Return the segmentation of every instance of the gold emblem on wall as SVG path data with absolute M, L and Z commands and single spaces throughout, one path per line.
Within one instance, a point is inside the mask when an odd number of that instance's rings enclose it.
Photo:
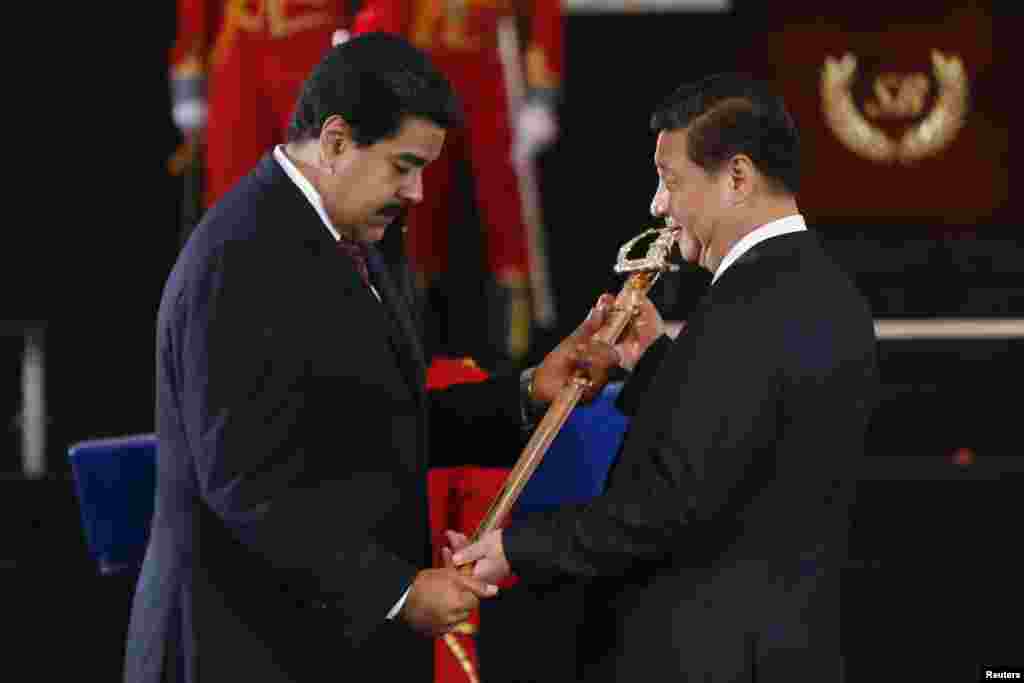
M 932 98 L 933 80 L 925 73 L 881 73 L 874 81 L 871 96 L 864 102 L 863 113 L 856 103 L 853 92 L 857 76 L 857 59 L 848 53 L 840 59 L 826 58 L 821 80 L 822 104 L 827 124 L 843 145 L 861 156 L 882 163 L 912 163 L 938 153 L 953 141 L 964 124 L 968 107 L 968 82 L 962 61 L 956 56 L 947 57 L 933 49 L 932 56 L 933 75 L 937 90 Z M 881 126 L 902 122 L 913 122 L 901 135 L 892 136 Z M 931 98 L 933 102 L 930 110 L 925 113 L 926 105 Z

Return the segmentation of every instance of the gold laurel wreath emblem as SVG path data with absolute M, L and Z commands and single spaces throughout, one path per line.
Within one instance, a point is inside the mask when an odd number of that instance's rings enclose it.
M 934 76 L 940 88 L 933 107 L 920 122 L 910 128 L 897 140 L 869 121 L 855 105 L 852 88 L 857 72 L 857 59 L 849 52 L 840 59 L 826 58 L 821 79 L 822 104 L 827 124 L 843 145 L 860 156 L 877 162 L 909 164 L 938 153 L 950 144 L 964 124 L 968 108 L 968 81 L 962 61 L 956 56 L 947 57 L 934 49 L 931 54 Z M 919 74 L 881 74 L 874 84 L 875 100 L 866 104 L 865 109 L 871 117 L 895 119 L 915 117 L 923 110 L 930 86 L 927 75 Z

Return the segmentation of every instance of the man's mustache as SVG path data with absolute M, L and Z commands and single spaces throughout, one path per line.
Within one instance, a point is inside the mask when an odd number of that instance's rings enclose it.
M 378 214 L 394 218 L 404 215 L 408 208 L 402 204 L 388 204 L 379 211 Z

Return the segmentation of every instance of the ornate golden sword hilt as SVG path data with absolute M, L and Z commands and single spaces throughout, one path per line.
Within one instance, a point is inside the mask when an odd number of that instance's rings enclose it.
M 630 273 L 628 278 L 616 298 L 607 319 L 593 337 L 611 345 L 615 344 L 634 316 L 639 312 L 639 300 L 647 294 L 663 272 L 678 270 L 679 266 L 669 262 L 672 248 L 679 235 L 679 229 L 674 227 L 649 229 L 624 244 L 620 249 L 614 269 L 616 273 Z M 584 371 L 577 371 L 548 408 L 483 519 L 469 541 L 474 542 L 487 533 L 503 524 L 519 496 L 556 436 L 590 384 L 590 380 Z M 629 254 L 638 243 L 653 235 L 655 236 L 643 258 L 630 259 Z M 468 573 L 472 571 L 472 564 L 467 564 L 459 568 Z

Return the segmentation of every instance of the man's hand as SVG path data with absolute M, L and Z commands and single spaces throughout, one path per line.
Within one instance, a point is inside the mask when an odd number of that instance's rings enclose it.
M 450 554 L 446 554 L 446 568 L 421 570 L 417 575 L 399 615 L 412 628 L 422 634 L 436 637 L 451 631 L 455 626 L 468 619 L 471 613 L 479 604 L 479 599 L 492 597 L 497 594 L 498 588 L 475 577 L 464 575 L 454 568 Z
M 475 543 L 469 544 L 465 535 L 452 531 L 446 531 L 450 545 L 456 550 L 452 560 L 457 567 L 475 562 L 473 576 L 480 580 L 495 584 L 508 576 L 512 573 L 511 568 L 504 554 L 501 529 L 496 529 L 485 534 Z
M 591 381 L 581 399 L 585 403 L 591 401 L 607 383 L 609 371 L 620 362 L 615 347 L 594 338 L 594 334 L 603 326 L 614 300 L 611 295 L 605 294 L 600 297 L 588 316 L 578 328 L 548 353 L 534 373 L 532 398 L 537 401 L 552 402 L 578 369 Z
M 632 319 L 615 347 L 620 359 L 620 365 L 631 372 L 645 351 L 660 337 L 665 333 L 665 325 L 658 311 L 648 297 L 644 296 L 639 299 L 639 311 Z

